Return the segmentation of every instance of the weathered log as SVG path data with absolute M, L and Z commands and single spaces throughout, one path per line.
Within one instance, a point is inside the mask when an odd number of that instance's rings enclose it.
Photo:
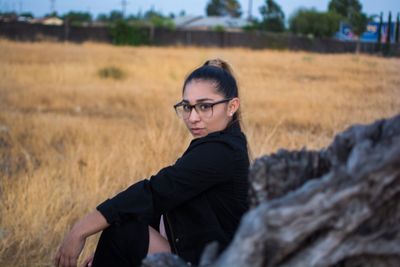
M 159 253 L 157 254 L 153 254 L 145 258 L 142 263 L 142 267 L 186 267 L 188 266 L 186 262 L 182 259 L 176 255 L 168 253 Z
M 216 250 L 211 247 L 207 248 L 203 256 L 202 266 L 220 267 L 225 266 L 322 266 L 400 266 L 400 116 L 385 120 L 381 120 L 366 126 L 358 125 L 350 128 L 337 136 L 328 148 L 320 151 L 288 151 L 282 150 L 274 154 L 257 159 L 252 166 L 249 178 L 251 183 L 250 198 L 252 208 L 243 218 L 232 242 L 224 252 L 217 257 L 213 256 Z M 146 261 L 147 267 L 157 266 L 148 257 Z M 182 260 L 182 265 L 163 265 L 166 266 L 187 266 Z M 167 258 L 171 256 L 162 255 Z

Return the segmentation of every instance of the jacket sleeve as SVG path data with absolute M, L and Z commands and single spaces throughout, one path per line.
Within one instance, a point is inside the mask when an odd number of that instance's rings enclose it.
M 221 142 L 208 142 L 196 146 L 186 153 L 173 165 L 162 169 L 148 180 L 143 180 L 134 184 L 114 197 L 100 204 L 97 208 L 110 224 L 123 221 L 128 218 L 136 218 L 151 219 L 154 215 L 164 213 L 189 200 L 204 191 L 214 186 L 228 181 L 232 174 L 234 155 L 234 151 L 227 145 Z

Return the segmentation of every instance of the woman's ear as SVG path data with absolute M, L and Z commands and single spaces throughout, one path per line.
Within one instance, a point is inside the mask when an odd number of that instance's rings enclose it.
M 228 112 L 228 116 L 233 116 L 235 112 L 239 109 L 240 105 L 240 101 L 239 98 L 236 97 L 234 98 L 233 99 L 229 101 L 227 112 Z

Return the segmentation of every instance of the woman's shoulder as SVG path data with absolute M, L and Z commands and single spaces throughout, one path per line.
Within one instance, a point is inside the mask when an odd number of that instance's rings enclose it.
M 245 136 L 243 132 L 239 129 L 229 129 L 225 130 L 211 133 L 207 136 L 192 140 L 186 152 L 195 151 L 207 151 L 213 154 L 222 154 L 226 153 L 231 154 L 247 154 L 247 141 Z
M 186 170 L 195 170 L 199 172 L 214 173 L 219 173 L 233 175 L 233 170 L 232 166 L 245 166 L 241 162 L 247 163 L 247 152 L 245 148 L 241 149 L 241 145 L 238 145 L 234 138 L 222 135 L 216 135 L 208 136 L 194 140 L 182 156 L 176 161 L 175 166 L 178 167 L 182 167 Z

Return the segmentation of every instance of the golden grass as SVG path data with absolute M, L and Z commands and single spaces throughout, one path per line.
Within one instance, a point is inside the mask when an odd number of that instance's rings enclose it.
M 18 43 L 0 39 L 0 266 L 51 266 L 54 253 L 64 234 L 75 220 L 104 200 L 139 179 L 148 177 L 164 166 L 173 163 L 190 141 L 190 137 L 173 112 L 172 105 L 180 99 L 182 82 L 188 72 L 209 58 L 220 57 L 231 63 L 240 84 L 245 129 L 254 157 L 273 152 L 278 149 L 321 148 L 330 142 L 334 134 L 354 123 L 365 123 L 400 113 L 400 61 L 369 56 L 312 54 L 308 53 L 264 50 L 167 47 L 116 47 L 100 44 Z M 101 68 L 117 67 L 125 74 L 120 80 L 104 79 L 97 74 Z M 83 254 L 88 255 L 93 248 L 96 239 L 92 238 Z

